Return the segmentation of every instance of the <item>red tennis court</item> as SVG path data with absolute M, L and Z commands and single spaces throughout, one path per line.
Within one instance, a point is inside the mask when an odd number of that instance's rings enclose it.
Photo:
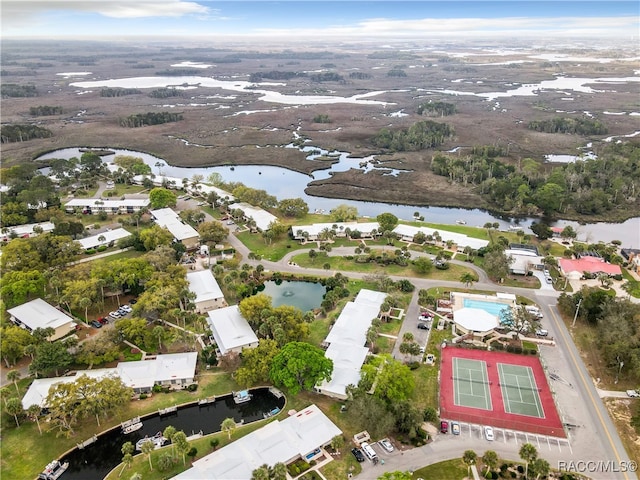
M 543 369 L 538 357 L 501 352 L 448 347 L 441 349 L 440 396 L 440 414 L 442 418 L 559 437 L 566 436 Z

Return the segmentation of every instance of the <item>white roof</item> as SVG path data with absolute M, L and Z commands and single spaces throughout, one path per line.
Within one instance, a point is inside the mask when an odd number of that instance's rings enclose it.
M 258 342 L 258 339 L 247 321 L 240 312 L 238 305 L 235 305 L 208 312 L 208 323 L 220 351 L 223 356 L 231 349 L 242 347 Z
M 109 230 L 101 233 L 77 240 L 81 245 L 83 249 L 87 249 L 102 245 L 106 245 L 113 241 L 130 236 L 132 234 L 123 228 L 118 228 L 113 230 Z M 98 240 L 100 237 L 104 237 L 103 241 Z
M 35 379 L 31 384 L 21 401 L 24 409 L 28 409 L 31 405 L 37 405 L 42 408 L 46 408 L 46 399 L 51 387 L 60 383 L 67 383 L 74 382 L 83 375 L 93 378 L 103 378 L 112 375 L 117 376 L 117 368 L 107 368 L 105 369 L 95 369 L 77 372 L 74 375 L 62 377 Z
M 118 375 L 125 385 L 132 388 L 151 388 L 155 382 L 167 381 L 173 379 L 186 379 L 193 378 L 195 374 L 197 356 L 197 352 L 175 353 L 173 354 L 159 355 L 154 359 L 118 363 L 117 369 Z
M 216 280 L 211 271 L 209 269 L 200 271 L 187 273 L 186 278 L 189 285 L 189 290 L 196 295 L 195 302 L 197 303 L 210 300 L 225 298 Z
M 369 352 L 368 348 L 363 346 L 359 347 L 353 345 L 349 343 L 344 344 L 336 340 L 326 349 L 325 356 L 333 361 L 333 370 L 332 375 L 329 381 L 324 381 L 319 388 L 321 392 L 340 396 L 344 396 L 349 385 L 357 386 L 361 377 L 360 372 L 363 364 Z
M 342 432 L 315 404 L 310 406 L 281 421 L 276 420 L 212 453 L 193 463 L 193 467 L 173 478 L 183 480 L 209 479 L 214 480 L 219 479 L 250 480 L 253 470 L 264 464 L 271 466 L 279 462 L 286 463 L 300 456 L 303 457 L 318 448 L 329 443 L 331 439 Z
M 413 237 L 417 232 L 422 232 L 426 235 L 432 235 L 437 231 L 444 242 L 450 240 L 460 247 L 464 247 L 468 246 L 476 250 L 480 248 L 485 247 L 489 244 L 489 241 L 470 237 L 466 235 L 458 233 L 435 229 L 427 227 L 417 227 L 409 225 L 399 224 L 393 231 L 399 235 L 407 237 Z
M 517 298 L 515 294 L 509 293 L 505 293 L 497 292 L 495 296 L 496 296 L 496 298 L 509 300 L 515 302 Z
M 366 339 L 366 334 L 372 323 L 373 319 L 377 318 L 382 304 L 385 301 L 387 294 L 362 288 L 353 302 L 348 302 L 343 309 L 324 342 L 330 344 L 325 353 L 326 357 L 334 360 L 334 368 L 331 379 L 325 382 L 319 387 L 320 391 L 339 396 L 346 396 L 346 387 L 351 384 L 357 385 L 360 379 L 360 371 L 369 350 L 365 347 Z
M 165 182 L 170 185 L 171 184 L 178 188 L 182 188 L 183 184 L 183 178 L 165 176 L 161 175 L 136 175 L 132 177 L 132 181 L 136 183 L 141 184 L 144 182 L 145 178 L 149 178 L 155 186 L 156 185 L 161 186 L 165 184 Z
M 2 234 L 2 238 L 7 238 L 10 232 L 16 233 L 17 237 L 22 237 L 26 235 L 34 235 L 34 227 L 40 227 L 44 233 L 52 231 L 55 227 L 54 223 L 48 222 L 42 222 L 40 223 L 28 224 L 9 227 L 7 234 Z
M 217 194 L 220 199 L 226 199 L 230 201 L 234 201 L 235 197 L 230 193 L 219 188 L 214 186 L 202 183 L 196 184 L 199 186 L 198 193 L 202 194 L 206 197 L 209 193 L 214 192 Z M 190 190 L 193 190 L 193 187 L 190 187 Z
M 39 328 L 46 328 L 50 327 L 56 329 L 66 324 L 73 323 L 73 318 L 49 304 L 42 299 L 39 298 L 7 310 L 10 315 L 14 317 L 27 326 L 32 330 Z
M 240 209 L 246 218 L 251 218 L 255 221 L 258 228 L 263 231 L 267 231 L 271 223 L 278 220 L 278 218 L 270 213 L 258 207 L 255 207 L 245 202 L 242 202 L 229 205 L 229 210 Z
M 343 232 L 348 228 L 352 231 L 357 230 L 365 234 L 369 234 L 373 229 L 379 231 L 380 227 L 378 222 L 368 222 L 364 223 L 350 222 L 335 222 L 333 223 L 316 223 L 309 225 L 296 225 L 291 227 L 294 236 L 297 236 L 299 231 L 306 232 L 311 236 L 316 236 L 326 228 L 332 230 L 335 225 L 336 227 L 336 232 Z
M 152 210 L 151 213 L 157 224 L 169 230 L 176 240 L 183 240 L 196 237 L 199 238 L 199 234 L 194 228 L 187 224 L 183 223 L 177 213 L 170 208 L 161 208 L 163 209 Z
M 485 332 L 493 329 L 499 327 L 499 321 L 497 317 L 482 309 L 474 308 L 463 308 L 454 312 L 454 321 L 459 325 L 466 330 L 478 332 Z
M 96 198 L 77 198 L 71 200 L 65 204 L 65 207 L 90 207 L 111 208 L 118 209 L 128 207 L 141 208 L 149 205 L 149 198 L 130 198 L 122 200 L 115 200 Z

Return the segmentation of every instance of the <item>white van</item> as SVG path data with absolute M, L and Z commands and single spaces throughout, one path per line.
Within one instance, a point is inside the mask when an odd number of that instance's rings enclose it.
M 377 459 L 377 455 L 373 448 L 367 443 L 365 442 L 361 444 L 361 448 L 365 454 L 370 460 L 374 461 L 374 459 Z
M 525 306 L 525 310 L 530 314 L 538 318 L 539 319 L 543 318 L 543 315 L 537 306 Z

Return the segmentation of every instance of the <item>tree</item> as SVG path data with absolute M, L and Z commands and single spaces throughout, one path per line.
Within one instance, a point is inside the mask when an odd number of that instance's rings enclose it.
M 529 443 L 524 443 L 519 451 L 519 455 L 522 460 L 525 461 L 526 466 L 525 467 L 525 477 L 529 476 L 528 475 L 528 471 L 529 463 L 533 462 L 537 457 L 538 453 L 536 447 Z
M 316 250 L 312 249 L 311 248 L 308 252 L 308 255 L 311 260 L 312 263 L 314 263 L 315 259 L 318 255 L 318 253 Z
M 18 394 L 19 396 L 19 389 L 17 383 L 17 381 L 21 378 L 21 374 L 20 371 L 14 369 L 7 372 L 7 380 L 13 382 L 15 387 Z
M 268 465 L 265 464 L 253 470 L 251 476 L 251 480 L 270 480 L 270 477 Z
M 158 325 L 153 328 L 152 333 L 153 337 L 157 339 L 158 343 L 158 347 L 160 351 L 162 348 L 162 341 L 165 337 L 165 328 L 160 325 Z
M 289 389 L 294 396 L 301 390 L 310 390 L 322 380 L 329 380 L 333 371 L 333 361 L 325 356 L 323 350 L 307 343 L 301 342 L 291 342 L 286 344 L 274 358 L 270 372 L 270 378 L 276 385 L 283 386 Z
M 382 213 L 376 216 L 376 221 L 379 223 L 380 227 L 379 231 L 385 232 L 393 230 L 398 224 L 398 218 L 394 215 L 390 213 Z
M 543 186 L 539 187 L 534 195 L 534 201 L 538 207 L 542 209 L 544 213 L 548 215 L 561 210 L 564 199 L 565 189 L 561 186 L 552 182 L 547 182 Z
M 553 232 L 550 227 L 550 226 L 544 223 L 540 222 L 533 222 L 530 227 L 532 231 L 540 240 L 544 240 L 553 237 Z
M 215 451 L 218 446 L 219 446 L 220 442 L 221 441 L 217 438 L 214 438 L 210 440 L 210 445 L 213 451 Z
M 339 433 L 339 435 L 334 436 L 331 441 L 331 447 L 333 450 L 337 451 L 344 447 L 345 445 L 345 440 L 343 435 Z
M 132 442 L 126 442 L 122 445 L 121 450 L 123 455 L 122 459 L 123 467 L 119 475 L 120 477 L 125 468 L 130 468 L 133 462 L 133 452 L 135 451 L 134 446 Z
M 209 221 L 201 223 L 198 227 L 198 232 L 200 235 L 200 239 L 202 243 L 214 244 L 218 244 L 222 243 L 227 238 L 229 231 L 221 222 L 217 221 Z
M 412 480 L 413 476 L 412 472 L 406 471 L 395 471 L 391 472 L 387 472 L 377 477 L 377 480 Z
M 170 425 L 165 428 L 163 432 L 163 436 L 173 443 L 171 443 L 171 445 L 172 455 L 174 452 L 174 448 L 175 444 L 173 442 L 173 436 L 176 434 L 177 430 L 174 426 Z
M 147 456 L 148 460 L 149 460 L 150 470 L 153 471 L 153 467 L 151 459 L 151 454 L 154 450 L 155 449 L 155 445 L 153 441 L 151 440 L 147 440 L 142 443 L 141 448 L 142 453 Z
M 536 458 L 531 464 L 530 466 L 532 474 L 536 474 L 536 480 L 538 480 L 542 477 L 547 477 L 551 470 L 549 462 L 544 459 L 540 458 Z
M 274 358 L 278 351 L 277 341 L 271 339 L 262 339 L 256 348 L 244 349 L 242 353 L 242 365 L 235 373 L 235 380 L 242 386 L 247 387 L 257 383 L 269 382 L 269 372 Z
M 98 365 L 116 360 L 120 355 L 119 347 L 110 339 L 103 336 L 101 337 L 89 339 L 81 343 L 76 354 L 76 362 L 88 365 L 88 369 L 92 369 L 94 365 Z
M 182 454 L 183 462 L 185 466 L 186 462 L 185 456 L 191 447 L 190 443 L 188 442 L 186 434 L 182 431 L 177 431 L 172 437 L 172 442 L 175 446 L 178 452 Z
M 404 355 L 413 355 L 413 356 L 421 354 L 420 349 L 421 349 L 420 345 L 416 342 L 404 342 L 400 344 L 399 349 L 400 353 Z
M 356 207 L 351 206 L 344 204 L 340 204 L 330 211 L 330 216 L 333 222 L 346 222 L 358 219 L 358 212 Z
M 484 260 L 484 268 L 488 276 L 495 281 L 500 281 L 509 275 L 509 266 L 513 259 L 508 258 L 503 250 L 493 250 L 485 255 Z
M 285 480 L 286 478 L 287 471 L 286 466 L 283 462 L 278 462 L 272 467 L 271 472 L 271 479 L 274 480 Z
M 40 435 L 42 435 L 42 432 L 41 427 L 39 422 L 39 418 L 42 412 L 42 410 L 40 406 L 35 404 L 29 406 L 26 411 L 28 418 L 36 422 L 37 424 Z
M 478 279 L 473 273 L 469 272 L 464 272 L 460 277 L 460 282 L 462 283 L 468 288 L 478 281 Z
M 24 411 L 22 404 L 20 399 L 16 397 L 12 397 L 7 400 L 5 405 L 5 409 L 9 415 L 13 415 L 18 428 L 20 425 L 18 419 L 18 415 L 21 415 Z
M 0 341 L 0 352 L 8 368 L 24 355 L 25 347 L 32 342 L 32 337 L 26 330 L 14 325 L 10 325 L 0 329 L 0 337 L 3 341 Z
M 158 209 L 168 207 L 175 207 L 177 202 L 177 197 L 175 193 L 165 188 L 161 187 L 157 187 L 152 189 L 149 193 L 149 197 L 150 205 L 152 209 Z
M 385 402 L 378 398 L 364 393 L 354 394 L 354 397 L 349 406 L 349 414 L 356 425 L 365 426 L 370 435 L 375 438 L 381 438 L 394 428 L 395 420 L 393 416 L 389 411 Z
M 468 471 L 467 475 L 469 475 L 470 470 L 471 466 L 476 464 L 477 458 L 477 454 L 472 450 L 466 450 L 463 454 L 462 460 L 467 466 Z
M 415 387 L 415 381 L 413 376 L 409 367 L 394 359 L 387 355 L 382 371 L 378 375 L 376 389 L 374 395 L 389 402 L 399 402 L 408 399 Z
M 422 274 L 428 274 L 432 271 L 433 267 L 433 263 L 428 257 L 421 256 L 412 261 L 413 268 L 417 273 Z
M 167 229 L 163 228 L 156 224 L 149 228 L 143 229 L 139 234 L 140 242 L 145 251 L 155 250 L 158 246 L 165 245 L 171 245 L 174 239 L 173 235 Z
M 499 458 L 496 452 L 492 450 L 487 450 L 482 457 L 482 462 L 487 468 L 487 473 L 497 467 L 499 462 Z
M 228 417 L 230 418 L 225 418 L 221 424 L 221 430 L 222 432 L 226 432 L 228 435 L 228 439 L 230 439 L 232 434 L 234 433 L 237 427 L 237 425 L 234 419 L 235 418 Z
M 278 204 L 278 209 L 284 216 L 289 217 L 301 218 L 308 214 L 309 208 L 307 204 L 303 199 L 299 198 L 292 198 L 290 199 L 285 199 L 281 200 Z
M 67 367 L 73 362 L 73 356 L 69 353 L 67 345 L 63 342 L 55 342 L 51 343 L 47 342 L 37 346 L 34 358 L 29 367 L 30 372 L 38 374 L 47 374 L 53 371 L 57 377 L 59 372 Z

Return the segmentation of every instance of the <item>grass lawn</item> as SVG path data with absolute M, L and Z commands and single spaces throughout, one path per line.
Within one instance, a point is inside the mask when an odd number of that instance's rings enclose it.
M 388 322 L 383 322 L 380 327 L 379 332 L 382 333 L 397 336 L 400 330 L 402 324 L 401 320 L 394 319 Z
M 291 239 L 287 236 L 281 239 L 273 241 L 270 245 L 266 243 L 264 239 L 260 234 L 245 231 L 235 234 L 237 238 L 255 254 L 259 255 L 266 260 L 277 261 L 283 258 L 290 251 L 302 248 L 313 248 L 316 244 L 310 244 L 305 247 L 301 247 L 299 243 Z
M 118 260 L 125 259 L 134 258 L 142 256 L 145 252 L 135 250 L 131 249 L 123 252 L 115 253 L 111 255 L 99 258 L 94 258 L 90 260 L 95 260 L 107 262 L 112 262 Z M 87 258 L 91 258 L 91 256 L 82 254 L 80 258 L 83 259 Z M 107 249 L 107 251 L 103 252 L 98 253 L 108 253 L 111 249 Z
M 393 339 L 387 337 L 383 337 L 379 336 L 375 343 L 376 347 L 377 353 L 381 355 L 384 354 L 391 354 L 395 343 Z
M 628 271 L 624 268 L 622 268 L 623 279 L 629 283 L 630 288 L 627 290 L 630 295 L 636 298 L 640 298 L 640 281 L 635 280 Z
M 425 467 L 413 472 L 412 478 L 416 480 L 420 478 L 427 479 L 450 480 L 460 480 L 467 477 L 468 467 L 459 459 L 454 459 L 441 462 Z

